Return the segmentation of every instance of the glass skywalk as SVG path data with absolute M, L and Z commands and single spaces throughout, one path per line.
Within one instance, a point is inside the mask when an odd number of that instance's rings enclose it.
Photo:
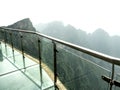
M 13 58 L 12 48 L 8 45 L 7 44 L 6 48 L 4 43 L 1 43 L 0 48 L 1 46 L 0 50 L 1 48 L 4 58 L 3 56 L 3 61 L 0 62 L 0 90 L 54 90 L 54 84 L 53 82 L 44 70 L 42 68 L 42 85 L 40 81 L 41 81 L 41 80 L 39 68 L 39 64 L 34 61 L 33 61 L 29 58 L 25 56 L 25 66 L 24 68 L 22 54 L 16 50 L 14 51 L 14 55 L 15 57 Z
M 85 90 L 119 90 L 120 88 L 120 59 L 118 58 L 112 57 L 89 49 L 64 41 L 36 32 L 9 28 L 5 28 L 1 27 L 0 30 L 1 43 L 0 48 L 1 49 L 4 56 L 4 60 L 0 62 L 0 90 L 32 90 Z

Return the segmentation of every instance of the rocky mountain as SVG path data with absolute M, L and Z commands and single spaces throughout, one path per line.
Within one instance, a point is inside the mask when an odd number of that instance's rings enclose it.
M 26 30 L 36 31 L 35 28 L 34 28 L 32 23 L 29 18 L 25 18 L 25 19 L 19 21 L 11 25 L 7 26 L 9 28 L 19 29 Z

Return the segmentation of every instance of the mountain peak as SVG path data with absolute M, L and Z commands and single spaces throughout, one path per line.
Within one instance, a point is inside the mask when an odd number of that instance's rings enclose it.
M 27 30 L 36 31 L 35 28 L 34 28 L 32 23 L 30 19 L 28 18 L 24 18 L 26 19 L 23 19 L 19 21 L 18 21 L 15 23 L 6 27 L 10 28 L 19 29 Z

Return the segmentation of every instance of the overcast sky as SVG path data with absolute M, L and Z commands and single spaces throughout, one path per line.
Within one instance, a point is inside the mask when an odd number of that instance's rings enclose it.
M 120 0 L 0 0 L 0 26 L 8 25 L 13 23 L 19 20 L 26 18 L 30 18 L 34 25 L 40 23 L 45 23 L 50 22 L 55 20 L 64 22 L 66 24 L 70 24 L 77 28 L 79 28 L 83 30 L 88 32 L 92 32 L 98 28 L 102 28 L 112 35 L 116 35 L 114 34 L 120 35 Z

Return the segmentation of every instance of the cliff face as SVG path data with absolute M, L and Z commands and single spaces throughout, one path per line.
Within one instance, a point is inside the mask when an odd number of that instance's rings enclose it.
M 32 23 L 29 18 L 25 18 L 25 19 L 19 21 L 11 25 L 7 26 L 7 28 L 11 28 L 18 29 L 27 30 L 36 31 L 32 24 Z

